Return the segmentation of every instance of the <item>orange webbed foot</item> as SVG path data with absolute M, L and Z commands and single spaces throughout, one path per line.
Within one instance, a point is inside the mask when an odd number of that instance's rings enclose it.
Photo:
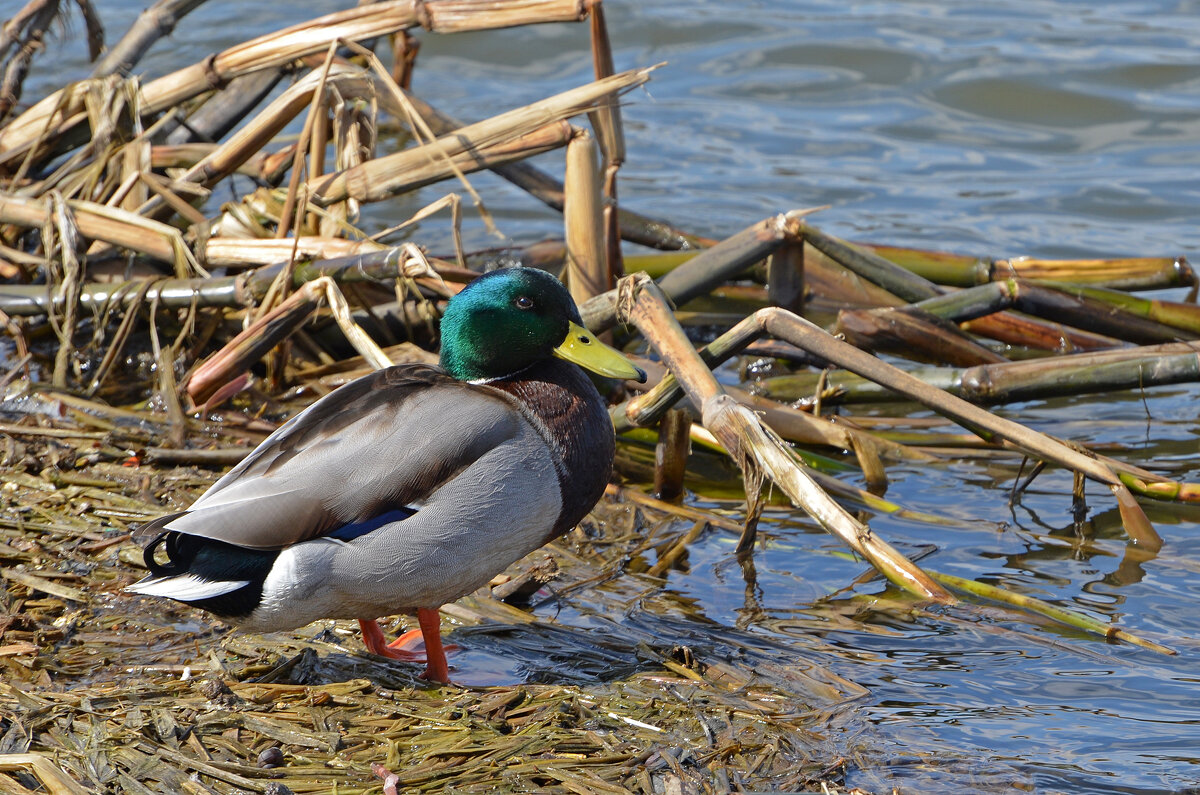
M 426 662 L 426 668 L 420 678 L 441 683 L 449 683 L 449 668 L 445 655 L 446 650 L 457 651 L 459 647 L 451 645 L 443 647 L 440 634 L 440 618 L 437 608 L 418 608 L 417 613 L 420 629 L 404 633 L 391 643 L 387 643 L 381 627 L 373 620 L 359 620 L 365 646 L 370 653 L 407 662 Z
M 394 640 L 387 644 L 388 648 L 399 651 L 415 654 L 424 662 L 425 656 L 424 652 L 425 646 L 422 630 L 418 628 L 403 633 Z M 449 655 L 461 650 L 460 646 L 453 644 L 442 644 L 443 651 Z

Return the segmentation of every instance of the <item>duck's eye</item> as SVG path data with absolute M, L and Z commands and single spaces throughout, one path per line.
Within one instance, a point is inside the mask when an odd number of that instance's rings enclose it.
M 514 303 L 517 308 L 524 310 L 528 310 L 534 308 L 534 300 L 526 296 L 520 296 L 515 299 Z

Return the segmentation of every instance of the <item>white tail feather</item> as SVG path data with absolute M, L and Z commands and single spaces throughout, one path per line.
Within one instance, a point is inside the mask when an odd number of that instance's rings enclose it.
M 126 591 L 147 595 L 165 597 L 181 601 L 194 601 L 224 595 L 249 584 L 248 580 L 232 581 L 214 581 L 202 579 L 192 574 L 185 574 L 171 577 L 147 577 L 128 587 Z

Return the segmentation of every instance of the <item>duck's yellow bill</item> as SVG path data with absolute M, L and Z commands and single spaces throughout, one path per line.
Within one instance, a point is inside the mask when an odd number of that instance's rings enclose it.
M 553 351 L 554 355 L 604 376 L 623 379 L 630 379 L 644 383 L 647 375 L 618 351 L 604 344 L 590 331 L 571 321 L 565 341 Z

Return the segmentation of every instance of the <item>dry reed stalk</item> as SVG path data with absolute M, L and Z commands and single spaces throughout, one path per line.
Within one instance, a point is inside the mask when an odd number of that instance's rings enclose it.
M 374 201 L 393 195 L 399 187 L 408 184 L 406 172 L 474 150 L 480 150 L 514 140 L 584 112 L 602 101 L 614 101 L 616 95 L 647 82 L 655 66 L 646 69 L 632 70 L 601 81 L 597 81 L 465 127 L 422 146 L 376 159 L 354 169 L 315 181 L 311 188 L 313 200 L 323 205 L 353 197 L 363 201 Z
M 423 286 L 430 284 L 443 289 L 447 287 L 429 259 L 410 242 L 400 246 L 358 255 L 296 264 L 293 284 L 297 285 L 327 275 L 340 285 L 358 282 L 391 282 L 398 278 L 410 279 Z M 232 279 L 247 296 L 261 300 L 284 266 L 280 264 L 259 269 Z M 446 270 L 447 264 L 437 261 L 438 269 Z M 478 275 L 471 273 L 470 279 Z
M 145 85 L 142 90 L 144 112 L 157 113 L 179 104 L 204 91 L 222 84 L 238 75 L 287 63 L 299 57 L 324 50 L 332 40 L 384 35 L 414 23 L 413 1 L 403 0 L 358 8 L 329 15 L 240 44 L 202 62 L 175 72 Z M 45 98 L 0 131 L 0 165 L 24 153 L 42 134 L 52 140 L 81 120 L 78 87 L 70 86 Z
M 416 14 L 412 0 L 400 0 L 355 8 L 322 17 L 239 44 L 205 60 L 147 84 L 142 89 L 143 113 L 158 113 L 241 74 L 285 64 L 301 57 L 323 51 L 338 40 L 353 41 L 385 35 L 416 23 Z M 12 155 L 10 148 L 21 148 L 29 130 L 53 125 L 53 119 L 73 115 L 75 102 L 68 99 L 63 108 L 64 90 L 44 99 L 0 132 L 0 163 Z
M 434 139 L 435 135 L 415 111 L 404 92 L 387 71 L 374 52 L 352 43 L 349 48 L 368 62 L 384 90 L 380 92 L 389 111 L 398 118 L 406 118 L 415 140 L 423 144 Z M 480 217 L 489 232 L 498 236 L 502 236 L 496 227 L 480 196 L 465 175 L 455 159 L 442 153 L 439 158 L 457 178 L 474 202 Z M 454 208 L 455 217 L 455 243 L 460 263 L 463 261 L 457 216 L 457 204 Z
M 886 488 L 888 482 L 883 463 L 884 456 L 897 461 L 930 461 L 935 457 L 863 430 L 839 416 L 835 421 L 808 413 L 729 385 L 725 391 L 732 397 L 755 412 L 767 426 L 787 440 L 807 445 L 821 445 L 854 452 L 869 489 L 880 490 Z M 659 421 L 668 409 L 685 395 L 674 375 L 668 371 L 662 374 L 655 386 L 642 395 L 613 408 L 611 414 L 618 433 L 633 427 L 646 427 Z M 699 352 L 704 363 L 711 368 L 744 349 L 746 340 L 725 333 Z M 643 361 L 641 366 L 654 376 L 655 363 Z
M 688 547 L 699 538 L 708 525 L 705 521 L 699 520 L 689 530 L 678 538 L 645 573 L 648 577 L 662 577 L 679 559 L 686 552 Z
M 391 366 L 388 357 L 353 320 L 344 297 L 331 278 L 322 277 L 305 284 L 272 309 L 257 319 L 232 340 L 194 369 L 182 386 L 195 406 L 206 405 L 229 384 L 240 384 L 239 379 L 250 366 L 301 328 L 319 307 L 322 300 L 328 302 L 336 320 L 355 349 L 375 368 Z
M 761 261 L 789 240 L 797 240 L 798 219 L 811 211 L 803 210 L 774 216 L 752 225 L 690 258 L 683 264 L 664 275 L 659 282 L 660 287 L 670 300 L 680 305 L 707 292 L 726 280 L 734 277 L 756 262 Z M 605 330 L 615 325 L 618 295 L 615 289 L 588 300 L 580 309 L 585 325 L 594 332 Z
M 701 408 L 705 427 L 717 437 L 738 463 L 747 479 L 747 499 L 758 500 L 762 474 L 767 474 L 796 504 L 804 509 L 826 529 L 868 560 L 890 580 L 905 590 L 931 600 L 952 604 L 954 598 L 911 562 L 850 515 L 811 480 L 776 434 L 765 428 L 754 413 L 728 396 L 691 345 L 673 315 L 661 290 L 644 274 L 625 277 L 618 288 L 622 296 L 619 303 L 622 318 L 633 323 L 659 352 L 663 360 L 683 385 L 693 403 Z M 753 542 L 753 531 L 748 526 L 738 547 L 744 550 Z
M 151 147 L 151 168 L 156 169 L 189 169 L 212 154 L 221 145 L 210 143 L 186 143 L 184 144 L 158 145 Z M 290 163 L 292 145 L 278 153 L 257 152 L 234 169 L 234 173 L 245 175 L 272 184 L 282 171 L 278 161 L 285 160 Z
M 143 172 L 123 169 L 124 177 L 120 183 L 107 194 L 107 200 L 103 202 L 109 206 L 120 206 L 135 189 L 140 193 L 146 193 L 146 187 L 142 182 L 141 177 Z M 120 154 L 112 160 L 124 159 Z M 75 186 L 79 186 L 81 181 L 75 180 Z M 38 195 L 45 195 L 43 192 Z
M 21 97 L 23 83 L 34 55 L 45 49 L 44 40 L 45 34 L 61 11 L 65 14 L 62 3 L 55 0 L 31 0 L 5 23 L 0 32 L 0 64 L 4 64 L 3 76 L 0 80 L 0 122 L 4 121 Z M 89 0 L 76 0 L 83 15 L 88 35 L 89 57 L 95 60 L 103 46 L 104 34 L 102 26 Z M 14 50 L 12 57 L 8 54 L 10 49 Z
M 1025 257 L 993 260 L 944 252 L 859 242 L 859 247 L 878 255 L 937 284 L 968 288 L 1011 278 L 1040 279 L 1133 290 L 1195 285 L 1196 276 L 1184 257 L 1127 258 L 1096 260 L 1048 260 Z
M 112 182 L 120 180 L 122 173 L 121 142 L 131 135 L 135 138 L 143 133 L 137 93 L 137 81 L 111 77 L 97 80 L 85 81 L 82 100 L 90 137 L 85 146 L 76 152 L 73 160 L 83 166 L 80 172 L 74 175 L 60 169 L 60 174 L 67 174 L 64 185 L 76 184 L 72 197 L 100 201 L 112 193 Z
M 421 27 L 432 32 L 447 34 L 451 33 L 559 22 L 577 22 L 586 18 L 591 3 L 584 0 L 424 0 L 418 7 Z
M 32 774 L 50 795 L 74 795 L 80 791 L 80 785 L 44 755 L 39 753 L 15 753 L 0 755 L 0 771 L 20 771 Z
M 38 19 L 39 15 L 45 13 L 48 7 L 57 10 L 56 4 L 50 0 L 28 0 L 25 5 L 11 17 L 5 20 L 3 26 L 0 26 L 0 59 L 7 58 L 10 50 L 20 43 L 21 35 L 26 26 L 32 24 L 43 32 L 50 19 Z
M 803 246 L 803 257 L 805 269 L 805 278 L 810 294 L 809 301 L 820 306 L 830 305 L 839 310 L 848 306 L 871 307 L 899 307 L 909 303 L 845 267 L 807 242 Z
M 387 249 L 388 247 L 370 240 L 349 240 L 341 238 L 302 236 L 294 239 L 247 239 L 214 237 L 202 242 L 200 252 L 203 260 L 209 267 L 240 268 L 250 268 L 287 261 L 294 254 L 298 259 L 311 260 L 354 256 Z
M 1194 382 L 1200 379 L 1200 341 L 1181 342 L 1150 346 L 1132 347 L 1075 354 L 1066 356 L 973 367 L 963 371 L 960 376 L 963 396 L 973 402 L 985 403 L 1036 399 L 1058 395 L 1071 395 L 1168 384 Z
M 130 184 L 130 190 L 120 197 L 115 195 L 107 203 L 121 208 L 132 213 L 148 199 L 149 189 L 147 183 L 141 179 L 142 175 L 151 171 L 151 149 L 149 140 L 140 137 L 121 148 L 121 170 Z
M 210 187 L 260 153 L 262 149 L 318 97 L 321 86 L 338 91 L 340 95 L 370 99 L 375 89 L 371 80 L 357 67 L 335 66 L 324 80 L 322 72 L 314 70 L 291 86 L 225 142 L 217 147 L 179 178 L 175 182 L 193 182 Z
M 81 235 L 88 239 L 104 241 L 145 255 L 174 266 L 177 274 L 181 279 L 200 271 L 178 230 L 167 225 L 107 206 L 79 200 L 68 200 L 67 204 Z M 0 195 L 0 223 L 9 223 L 26 227 L 39 227 L 51 211 L 46 201 Z
M 573 299 L 579 304 L 610 289 L 608 264 L 605 257 L 602 208 L 603 202 L 593 139 L 584 131 L 573 137 L 567 145 L 565 178 L 566 198 L 564 217 L 568 259 L 566 282 Z
M 93 78 L 106 76 L 110 74 L 130 75 L 133 68 L 157 40 L 171 33 L 180 19 L 205 2 L 205 0 L 159 0 L 143 11 L 121 39 L 106 52 L 101 60 L 97 62 L 91 74 Z
M 605 200 L 602 217 L 606 257 L 609 267 L 609 282 L 614 283 L 625 274 L 620 218 L 621 212 L 617 203 L 617 175 L 620 167 L 614 164 L 606 167 L 604 172 L 603 189 Z
M 309 186 L 318 189 L 330 184 L 335 193 L 312 195 L 313 203 L 323 206 L 332 201 L 374 202 L 412 191 L 439 181 L 527 158 L 563 147 L 574 134 L 574 129 L 564 120 L 543 126 L 513 139 L 454 154 L 447 159 L 440 155 L 438 142 L 370 160 L 324 180 L 316 180 Z
M 405 30 L 393 35 L 392 40 L 393 70 L 391 74 L 393 81 L 405 91 L 410 90 L 412 77 L 420 47 L 420 42 Z
M 1004 282 L 1016 308 L 1034 315 L 1051 318 L 1083 329 L 1140 344 L 1163 343 L 1178 339 L 1196 339 L 1197 332 L 1166 325 L 1149 318 L 1125 311 L 1122 307 L 1100 300 L 1081 291 L 1059 290 L 1056 285 L 1043 286 L 1024 280 L 1012 279 Z
M 146 84 L 142 89 L 140 108 L 143 113 L 158 113 L 243 74 L 288 63 L 301 57 L 323 51 L 336 40 L 353 41 L 387 35 L 416 23 L 415 0 L 400 0 L 359 7 L 329 15 L 237 45 L 203 61 Z M 52 141 L 80 120 L 78 90 L 68 87 L 42 100 L 0 131 L 0 165 L 12 162 L 16 157 L 23 156 L 40 136 Z
M 651 218 L 617 207 L 617 223 L 621 239 L 664 250 L 702 249 L 715 244 L 715 240 L 688 233 L 663 220 Z M 561 212 L 565 203 L 563 186 L 560 181 L 528 163 L 511 163 L 492 167 L 496 173 L 552 208 Z M 464 126 L 460 121 L 441 112 L 413 94 L 405 92 L 404 97 L 417 111 L 422 122 L 439 135 L 449 134 Z M 396 115 L 389 107 L 389 112 Z
M 116 306 L 117 309 L 124 308 L 124 314 L 116 331 L 112 336 L 108 347 L 100 362 L 94 369 L 86 394 L 90 396 L 95 395 L 106 379 L 112 367 L 119 357 L 132 334 L 133 328 L 137 320 L 139 307 L 144 303 L 147 294 L 154 284 L 153 280 L 147 279 L 142 281 L 133 292 L 133 297 L 124 307 Z M 106 312 L 114 306 L 105 301 L 104 306 Z
M 605 201 L 602 213 L 603 239 L 609 271 L 608 280 L 610 284 L 624 275 L 623 255 L 617 198 L 617 175 L 626 155 L 622 118 L 619 104 L 614 103 L 589 112 L 589 121 L 596 135 L 604 161 L 603 176 L 603 196 Z M 597 1 L 592 7 L 590 19 L 591 47 L 593 58 L 594 75 L 598 79 L 610 76 L 615 73 L 611 44 L 602 4 Z
M 313 120 L 312 130 L 310 134 L 308 159 L 309 163 L 307 172 L 311 179 L 327 173 L 326 162 L 326 151 L 331 133 L 332 115 L 332 110 L 325 100 L 318 110 L 322 111 L 322 116 Z
M 164 138 L 167 145 L 220 141 L 255 108 L 261 104 L 290 69 L 283 67 L 273 67 L 235 78 L 219 90 L 210 93 L 200 106 L 184 119 L 180 115 L 182 108 L 176 108 L 163 116 L 164 122 L 177 126 Z
M 157 279 L 115 282 L 90 282 L 84 285 L 80 294 L 81 304 L 96 312 L 102 312 L 107 306 L 122 307 L 139 301 L 140 288 L 149 282 L 152 288 L 145 295 L 159 297 L 161 306 L 185 308 L 195 303 L 199 306 L 243 307 L 252 304 L 253 296 L 245 291 L 244 277 L 227 278 Z M 10 315 L 26 317 L 43 316 L 59 308 L 59 304 L 43 285 L 8 285 L 0 293 L 0 309 Z
M 159 301 L 160 306 L 173 308 L 204 307 L 249 307 L 262 300 L 283 266 L 275 265 L 234 276 L 179 279 L 150 279 L 150 285 L 144 294 L 139 292 L 147 280 L 85 283 L 81 289 L 80 302 L 92 311 L 101 312 L 107 307 L 124 307 L 146 298 Z M 454 266 L 439 260 L 430 261 L 413 255 L 411 247 L 402 246 L 357 255 L 313 262 L 297 263 L 293 283 L 294 287 L 325 275 L 337 283 L 372 282 L 390 282 L 399 277 L 410 278 L 423 288 L 428 287 L 438 294 L 454 287 L 442 283 L 439 275 L 429 267 L 435 262 L 439 270 L 463 282 L 478 274 L 454 273 Z M 0 293 L 0 311 L 19 317 L 44 316 L 60 307 L 44 285 L 15 284 L 6 286 Z
M 1200 504 L 1200 484 L 1176 481 L 1164 481 L 1156 480 L 1156 474 L 1148 479 L 1142 478 L 1132 473 L 1121 472 L 1122 481 L 1132 490 L 1138 494 L 1158 500 L 1173 501 Z
M 906 270 L 877 254 L 869 247 L 852 245 L 806 226 L 803 231 L 805 237 L 808 274 L 814 285 L 823 295 L 844 295 L 846 284 L 836 280 L 848 278 L 853 279 L 852 290 L 861 293 L 860 302 L 891 307 L 937 300 L 944 291 L 918 274 Z M 1008 312 L 996 312 L 972 321 L 964 330 L 1011 344 L 1032 346 L 1048 350 L 1068 348 L 1092 349 L 1108 347 L 1120 343 L 1111 338 L 1057 323 Z
M 1177 651 L 1164 645 L 1143 638 L 1132 633 L 1073 610 L 1068 610 L 1035 597 L 1011 591 L 992 585 L 933 571 L 927 569 L 928 573 L 939 582 L 951 588 L 1043 615 L 1062 624 L 1084 630 L 1112 640 L 1119 640 L 1167 655 L 1177 655 Z
M 849 424 L 842 416 L 833 417 L 816 416 L 792 407 L 734 387 L 727 387 L 728 392 L 763 418 L 764 422 L 786 439 L 803 444 L 816 444 L 853 452 L 869 484 L 873 487 L 886 484 L 882 461 L 884 457 L 899 461 L 931 461 L 933 457 L 887 440 Z
M 285 199 L 274 236 L 279 239 L 285 239 L 292 227 L 293 215 L 299 213 L 296 223 L 297 237 L 307 226 L 307 205 L 308 189 L 300 190 L 301 180 L 305 172 L 305 154 L 309 156 L 309 176 L 315 176 L 318 172 L 311 171 L 315 165 L 313 139 L 315 128 L 323 125 L 328 117 L 325 90 L 337 48 L 337 42 L 331 42 L 320 70 L 316 89 L 312 94 L 304 124 L 295 152 Z M 281 297 L 287 294 L 290 284 L 290 259 L 289 265 L 281 275 Z M 322 162 L 325 147 L 321 146 L 321 158 Z M 300 210 L 295 209 L 300 201 Z
M 68 368 L 75 351 L 73 339 L 76 328 L 76 320 L 84 276 L 81 244 L 76 223 L 60 194 L 51 194 L 52 218 L 47 218 L 42 231 L 43 244 L 49 263 L 50 279 L 56 302 L 62 309 L 61 319 L 55 314 L 50 315 L 50 322 L 59 341 L 52 374 L 52 383 L 60 389 L 67 387 Z
M 458 221 L 460 210 L 461 198 L 458 194 L 450 193 L 424 206 L 403 222 L 376 233 L 370 239 L 376 241 L 383 240 L 408 227 L 426 219 L 445 209 L 450 208 L 452 219 L 452 224 L 455 228 L 455 241 L 456 249 L 461 248 L 458 236 Z M 467 270 L 466 265 L 460 262 L 461 270 Z M 479 271 L 472 271 L 472 279 L 477 275 Z
M 1007 282 L 989 282 L 982 285 L 962 289 L 906 306 L 899 307 L 897 311 L 905 311 L 911 308 L 926 312 L 944 320 L 960 322 L 996 313 L 1012 306 L 1012 294 Z
M 929 460 L 929 456 L 915 453 L 902 445 L 886 442 L 839 419 L 835 422 L 734 387 L 725 387 L 728 393 L 760 415 L 769 426 L 786 439 L 808 445 L 822 445 L 843 450 L 852 450 L 861 457 L 882 452 L 897 460 Z M 655 386 L 646 392 L 614 408 L 612 413 L 618 432 L 630 427 L 647 427 L 659 422 L 669 408 L 686 395 L 673 374 L 668 371 L 664 373 Z M 746 341 L 727 333 L 720 336 L 699 353 L 702 359 L 711 369 L 742 350 Z M 653 375 L 654 363 L 643 361 L 641 366 Z
M 614 103 L 596 109 L 589 114 L 589 119 L 595 132 L 606 167 L 619 166 L 624 162 L 626 154 L 620 106 Z M 592 9 L 590 21 L 591 47 L 593 59 L 594 75 L 597 80 L 612 76 L 615 72 L 612 50 L 602 4 L 596 3 Z M 609 198 L 614 198 L 612 194 L 607 194 Z
M 740 523 L 724 515 L 685 504 L 677 504 L 663 501 L 632 488 L 610 483 L 605 490 L 606 496 L 622 502 L 630 502 L 671 515 L 679 516 L 693 520 L 704 520 L 712 526 L 734 531 L 740 531 L 742 527 Z
M 1096 260 L 1049 260 L 1025 257 L 996 260 L 993 266 L 993 281 L 1014 276 L 1023 279 L 1039 279 L 1131 289 L 1149 289 L 1193 285 L 1197 278 L 1184 257 L 1133 258 Z
M 768 300 L 770 304 L 798 313 L 803 306 L 805 290 L 804 269 L 805 262 L 804 253 L 805 246 L 801 243 L 788 243 L 772 254 L 768 261 L 767 270 Z
M 845 336 L 848 342 L 864 350 L 888 352 L 913 360 L 962 366 L 1006 362 L 1007 358 L 975 342 L 953 324 L 910 307 L 900 309 L 890 308 L 879 310 L 846 310 L 839 312 L 834 331 Z
M 1196 276 L 1185 257 L 1128 258 L 1079 260 L 1049 260 L 1021 257 L 994 260 L 939 251 L 933 251 L 869 243 L 856 243 L 859 247 L 874 253 L 937 284 L 969 288 L 1009 279 L 1044 280 L 1131 290 L 1141 290 L 1196 285 Z
M 880 256 L 937 284 L 967 288 L 985 284 L 991 280 L 993 265 L 992 261 L 973 256 L 943 252 L 858 242 L 858 246 Z
M 663 501 L 675 501 L 683 494 L 686 466 L 690 443 L 691 415 L 687 411 L 674 409 L 666 412 L 659 426 L 659 440 L 656 446 L 655 459 L 654 493 Z
M 375 157 L 376 132 L 378 117 L 378 102 L 373 99 L 365 103 L 345 97 L 335 91 L 336 100 L 332 103 L 333 119 L 333 136 L 335 156 L 335 170 L 340 171 L 359 166 Z M 320 216 L 319 233 L 329 237 L 349 228 L 349 222 L 359 216 L 359 202 L 349 199 L 326 208 L 325 213 Z
M 313 284 L 323 291 L 325 300 L 328 304 L 335 320 L 345 336 L 358 353 L 375 369 L 383 369 L 391 366 L 392 362 L 375 341 L 354 321 L 348 303 L 333 279 L 325 276 L 305 284 Z
M 207 217 L 191 203 L 183 198 L 180 193 L 186 190 L 185 184 L 172 184 L 167 180 L 160 177 L 149 170 L 137 174 L 138 179 L 156 196 L 172 208 L 171 209 L 189 224 L 207 224 Z M 199 202 L 208 196 L 209 192 L 201 188 L 192 188 L 191 193 L 193 200 Z
M 1140 318 L 1144 318 L 1166 326 L 1177 328 L 1193 334 L 1200 334 L 1200 308 L 1194 302 L 1165 300 L 1154 298 L 1144 298 L 1124 292 L 1101 287 L 1093 287 L 1057 282 L 1043 285 L 1069 295 L 1088 298 L 1105 306 L 1110 306 Z
M 156 364 L 159 395 L 166 405 L 170 429 L 168 435 L 169 447 L 177 448 L 183 446 L 187 433 L 187 420 L 178 394 L 175 373 L 175 352 L 172 346 L 163 346 L 160 342 L 157 324 L 157 301 L 152 301 L 149 313 L 150 319 L 149 328 L 152 354 Z
M 1095 351 L 1099 349 L 1123 347 L 1129 344 L 1115 338 L 1056 323 L 1003 311 L 1014 305 L 1018 291 L 1011 280 L 1004 280 L 973 287 L 923 300 L 916 304 L 885 310 L 870 310 L 879 313 L 906 312 L 917 310 L 960 324 L 961 330 L 978 331 L 972 319 L 986 317 L 983 332 L 992 339 L 1016 345 L 1039 348 L 1045 351 Z M 1129 311 L 1138 311 L 1141 307 L 1129 306 Z
M 907 302 L 915 302 L 936 296 L 941 293 L 933 283 L 894 264 L 873 252 L 827 234 L 805 223 L 798 231 L 806 243 L 817 249 L 835 261 Z
M 1079 329 L 1068 325 L 1009 311 L 1004 311 L 960 323 L 960 327 L 965 331 L 1008 344 L 1061 352 L 1092 351 L 1120 347 L 1127 343 L 1112 337 Z

